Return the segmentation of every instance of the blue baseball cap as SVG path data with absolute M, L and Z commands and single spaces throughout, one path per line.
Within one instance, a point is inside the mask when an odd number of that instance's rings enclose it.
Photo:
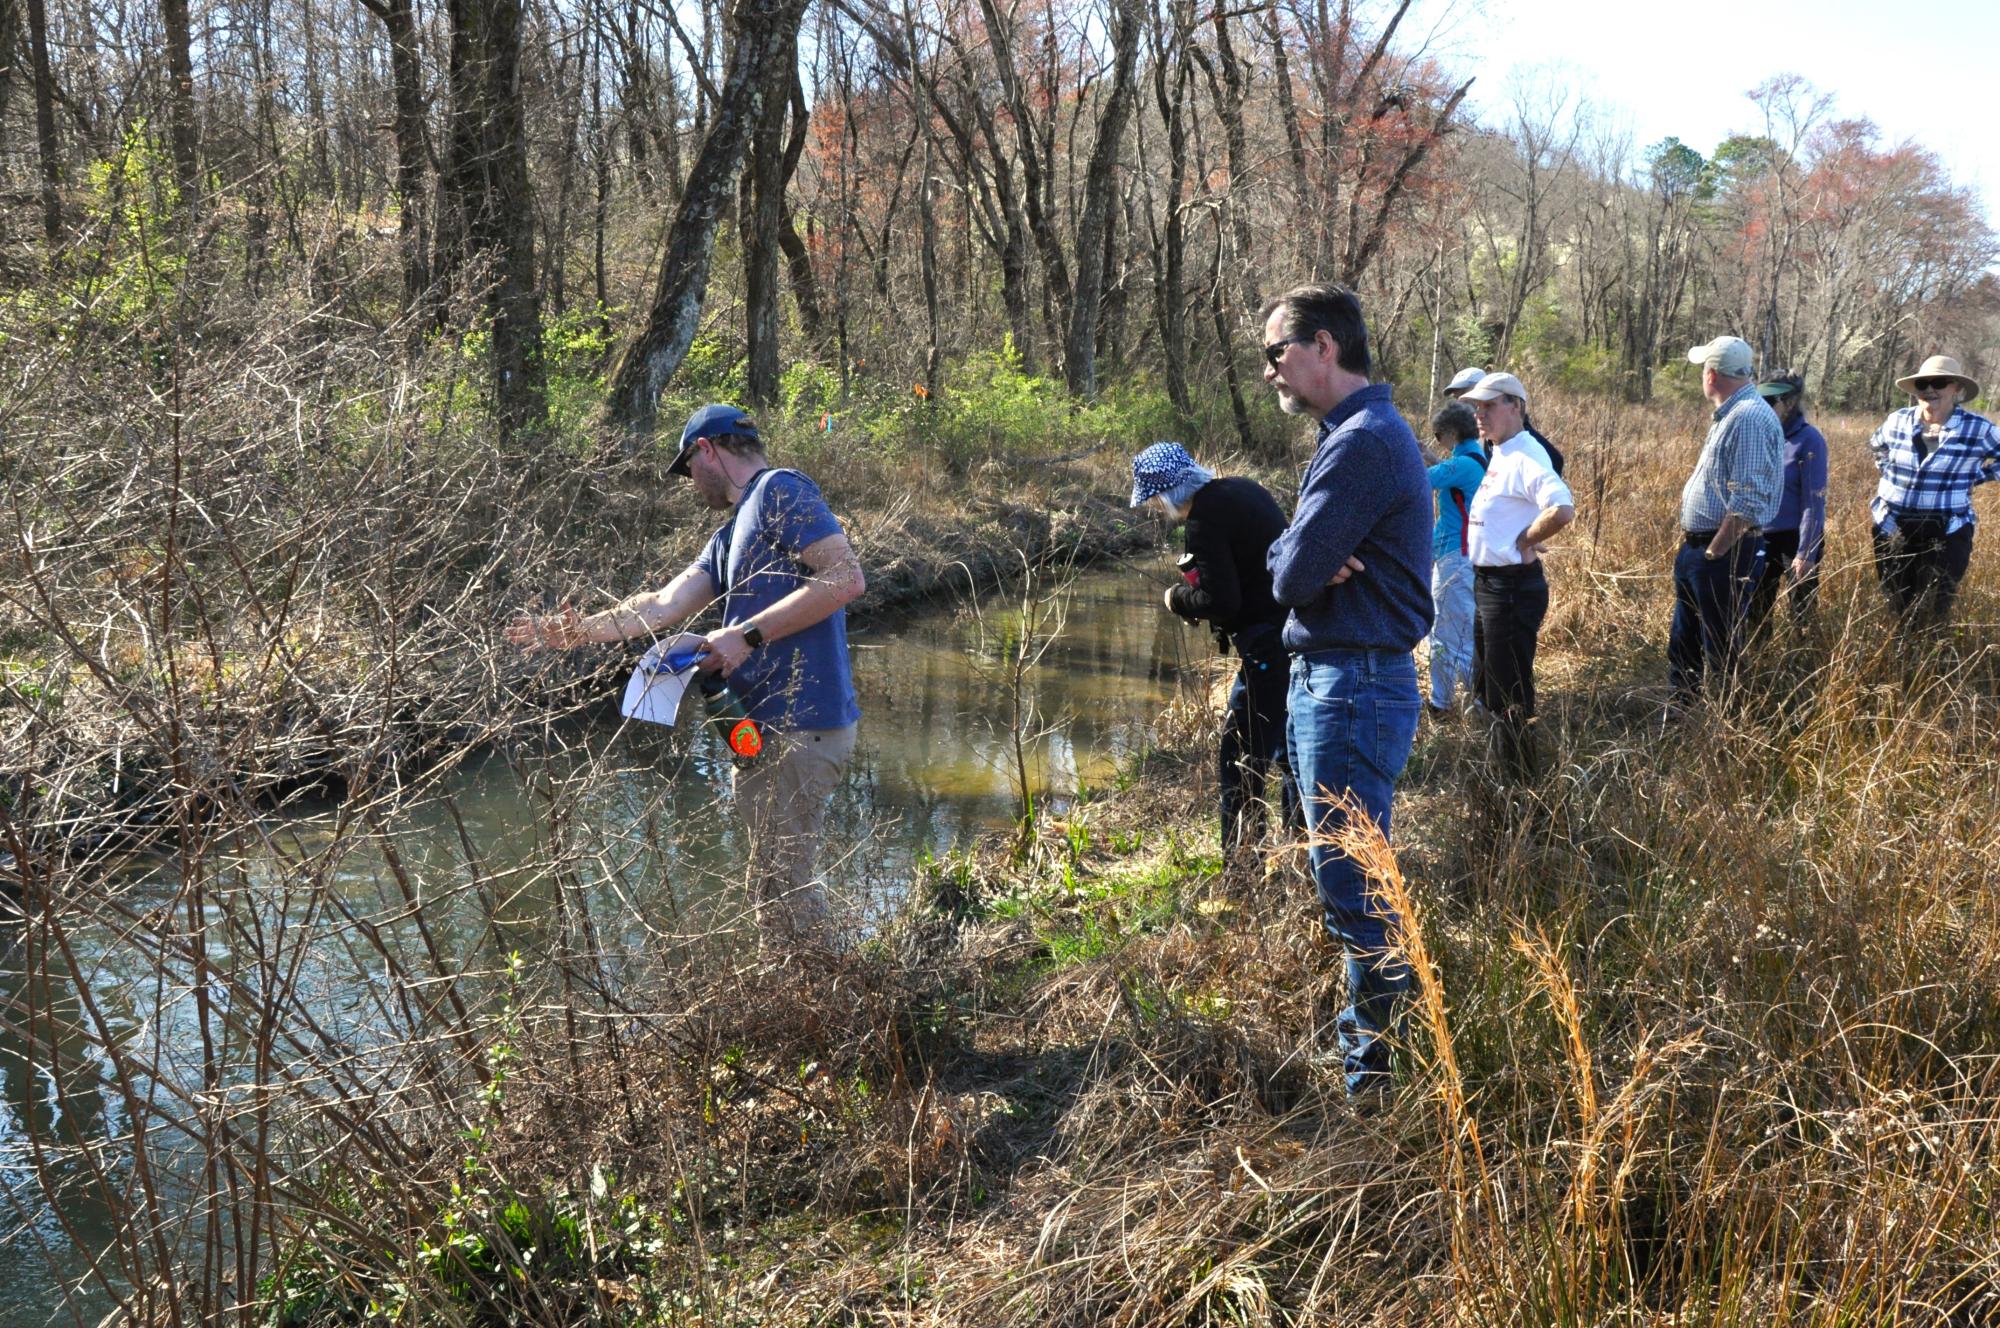
M 700 408 L 690 416 L 683 430 L 680 449 L 668 470 L 669 475 L 689 476 L 689 462 L 695 442 L 700 439 L 728 435 L 737 435 L 760 439 L 759 431 L 752 417 L 737 407 L 723 404 L 709 404 Z
M 1132 462 L 1133 485 L 1130 507 L 1138 508 L 1153 496 L 1173 490 L 1198 473 L 1206 474 L 1179 442 L 1161 441 L 1150 445 L 1139 453 Z

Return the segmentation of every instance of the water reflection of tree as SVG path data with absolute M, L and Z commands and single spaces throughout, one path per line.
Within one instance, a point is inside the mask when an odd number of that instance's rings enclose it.
M 1038 815 L 1038 784 L 1029 753 L 1060 731 L 1068 715 L 1043 715 L 1035 678 L 1046 657 L 1062 636 L 1078 571 L 1075 549 L 1054 562 L 1039 562 L 1026 552 L 1017 550 L 1023 573 L 1008 612 L 990 618 L 977 598 L 968 607 L 978 645 L 972 653 L 1003 698 L 1002 713 L 1006 727 L 1002 740 L 1014 797 L 1017 851 L 1031 844 Z
M 110 1137 L 101 1065 L 86 1031 L 81 1004 L 66 972 L 51 972 L 46 959 L 46 938 L 32 934 L 33 923 L 9 919 L 0 938 L 0 1099 L 7 1116 L 0 1128 L 0 1190 L 13 1225 L 4 1242 L 9 1248 L 31 1245 L 29 1256 L 72 1274 L 97 1271 L 78 1252 L 105 1245 L 111 1216 L 102 1201 L 103 1187 L 123 1170 L 101 1148 Z M 38 1305 L 36 1311 L 52 1318 L 60 1313 L 56 1306 Z M 0 1287 L 0 1311 L 7 1307 L 6 1287 Z

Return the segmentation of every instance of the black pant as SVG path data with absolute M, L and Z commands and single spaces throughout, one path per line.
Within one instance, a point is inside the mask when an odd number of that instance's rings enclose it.
M 1970 523 L 1946 535 L 1947 517 L 1897 516 L 1897 534 L 1887 534 L 1877 527 L 1873 532 L 1875 563 L 1879 583 L 1896 611 L 1915 624 L 1941 625 L 1948 620 L 1959 585 L 1969 566 L 1974 530 Z
M 1265 824 L 1266 789 L 1273 779 L 1279 786 L 1285 829 L 1301 833 L 1304 824 L 1295 783 L 1284 766 L 1290 658 L 1280 648 L 1243 655 L 1237 678 L 1233 684 L 1221 734 L 1218 771 L 1222 849 L 1226 861 L 1260 834 Z
M 1534 662 L 1540 628 L 1549 604 L 1549 589 L 1540 561 L 1519 566 L 1475 568 L 1475 685 L 1493 723 L 1489 748 L 1502 775 L 1524 781 L 1533 779 L 1537 769 L 1531 726 L 1535 712 Z
M 1765 561 L 1761 575 L 1752 590 L 1747 629 L 1753 633 L 1765 624 L 1789 574 L 1791 565 L 1799 551 L 1800 531 L 1796 528 L 1789 530 L 1768 530 L 1764 532 Z M 1810 615 L 1816 597 L 1819 581 L 1819 564 L 1815 561 L 1809 565 L 1805 574 L 1792 583 L 1789 604 L 1794 621 L 1801 621 Z

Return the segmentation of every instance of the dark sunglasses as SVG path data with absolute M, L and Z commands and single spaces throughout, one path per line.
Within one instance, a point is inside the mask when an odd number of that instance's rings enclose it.
M 1275 371 L 1289 346 L 1296 344 L 1311 344 L 1316 341 L 1317 333 L 1306 335 L 1296 335 L 1262 346 L 1262 353 L 1271 369 Z
M 1945 388 L 1957 385 L 1958 380 L 1951 378 L 1925 378 L 1914 381 L 1913 386 L 1915 390 L 1920 391 L 1941 390 Z

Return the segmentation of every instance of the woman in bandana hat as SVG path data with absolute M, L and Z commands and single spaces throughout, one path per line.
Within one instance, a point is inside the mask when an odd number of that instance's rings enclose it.
M 1279 638 L 1286 613 L 1272 597 L 1266 551 L 1288 523 L 1275 498 L 1258 482 L 1242 477 L 1218 478 L 1176 442 L 1157 442 L 1133 459 L 1132 507 L 1151 506 L 1185 531 L 1182 579 L 1166 591 L 1165 607 L 1186 620 L 1209 622 L 1225 652 L 1233 646 L 1240 662 L 1223 724 L 1218 761 L 1222 850 L 1226 861 L 1233 861 L 1262 828 L 1268 779 L 1277 778 L 1287 829 L 1303 826 L 1294 783 L 1283 769 L 1290 662 Z

